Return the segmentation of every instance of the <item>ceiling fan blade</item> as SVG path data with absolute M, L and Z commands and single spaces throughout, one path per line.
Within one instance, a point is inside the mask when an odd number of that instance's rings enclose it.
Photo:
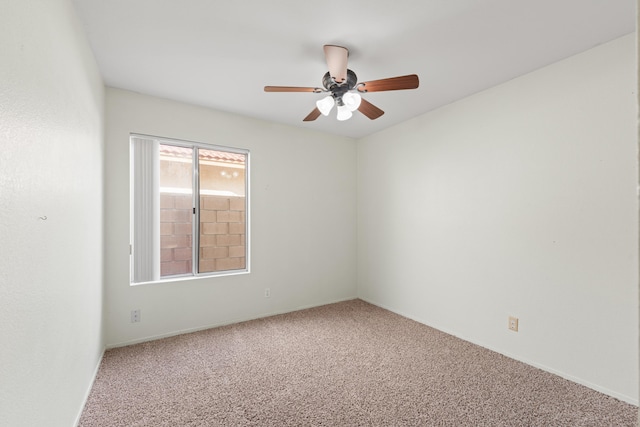
M 343 83 L 347 78 L 347 71 L 348 49 L 344 47 L 332 45 L 324 45 L 324 52 L 330 76 L 338 83 Z
M 413 74 L 409 75 L 370 81 L 357 84 L 357 90 L 360 92 L 371 92 L 386 91 L 410 89 L 416 89 L 419 85 L 419 80 L 417 74 Z
M 303 121 L 313 121 L 317 119 L 321 114 L 320 110 L 317 108 L 316 108 L 303 119 Z
M 265 92 L 308 92 L 319 93 L 323 91 L 320 88 L 308 87 L 302 87 L 280 86 L 265 86 L 264 89 Z
M 380 109 L 374 105 L 364 99 L 361 99 L 360 105 L 358 108 L 358 110 L 370 119 L 374 120 L 378 118 L 384 114 L 384 111 Z

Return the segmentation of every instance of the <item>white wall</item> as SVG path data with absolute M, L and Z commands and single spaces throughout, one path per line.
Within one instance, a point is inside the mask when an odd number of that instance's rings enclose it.
M 116 89 L 107 89 L 106 176 L 106 256 L 105 261 L 107 346 L 115 346 L 178 333 L 356 297 L 356 145 L 354 140 L 269 123 Z M 154 284 L 129 286 L 129 136 L 131 132 L 251 149 L 251 274 Z M 141 309 L 141 323 L 131 324 L 129 315 L 132 309 Z M 271 288 L 271 298 L 263 298 L 266 287 Z
M 102 173 L 104 88 L 84 35 L 70 2 L 66 0 L 1 0 L 0 8 L 0 141 L 0 426 L 69 426 L 74 424 L 81 410 L 103 351 L 102 318 L 102 258 L 103 254 Z
M 638 302 L 637 157 L 635 35 L 629 35 L 358 141 L 358 296 L 470 341 L 530 363 L 636 404 L 638 399 Z M 509 314 L 520 318 L 520 330 L 517 334 L 506 329 Z

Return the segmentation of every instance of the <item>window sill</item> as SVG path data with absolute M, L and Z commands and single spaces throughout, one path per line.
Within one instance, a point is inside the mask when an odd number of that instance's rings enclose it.
M 250 272 L 248 268 L 243 270 L 235 270 L 220 272 L 205 274 L 185 276 L 175 276 L 164 278 L 159 280 L 142 282 L 130 282 L 130 286 L 150 285 L 157 284 L 180 282 L 198 280 L 222 277 L 242 275 L 249 274 Z

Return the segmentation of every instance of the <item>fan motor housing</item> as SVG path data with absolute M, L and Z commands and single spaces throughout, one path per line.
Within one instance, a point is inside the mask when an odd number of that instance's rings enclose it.
M 355 87 L 357 82 L 357 76 L 352 70 L 348 69 L 347 72 L 347 77 L 345 82 L 341 84 L 336 83 L 331 76 L 329 72 L 325 74 L 322 80 L 323 86 L 329 91 L 330 91 L 335 98 L 340 98 L 347 92 Z

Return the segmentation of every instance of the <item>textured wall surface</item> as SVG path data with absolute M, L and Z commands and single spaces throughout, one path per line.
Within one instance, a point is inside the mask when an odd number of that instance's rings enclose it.
M 636 404 L 638 400 L 638 276 L 637 125 L 635 35 L 629 35 L 513 80 L 360 141 L 358 149 L 359 199 L 358 292 L 361 297 L 466 339 L 552 371 Z M 508 316 L 520 318 L 519 333 L 507 330 Z
M 107 92 L 106 171 L 106 240 L 105 289 L 107 301 L 106 332 L 107 346 L 114 346 L 153 338 L 352 298 L 356 296 L 356 144 L 355 140 L 270 123 L 121 90 L 108 88 Z M 131 132 L 246 149 L 250 150 L 249 236 L 247 240 L 250 274 L 200 278 L 130 286 L 129 281 L 129 136 Z M 141 323 L 130 323 L 130 311 L 141 309 Z M 228 222 L 229 228 L 243 217 L 237 209 Z M 233 234 L 235 243 L 243 243 L 238 234 Z M 269 298 L 264 297 L 265 288 L 272 290 Z
M 103 349 L 102 320 L 102 263 L 103 247 L 102 176 L 104 88 L 82 30 L 69 0 L 7 0 L 0 2 L 0 49 L 2 60 L 0 73 L 0 426 L 71 426 L 78 417 Z

